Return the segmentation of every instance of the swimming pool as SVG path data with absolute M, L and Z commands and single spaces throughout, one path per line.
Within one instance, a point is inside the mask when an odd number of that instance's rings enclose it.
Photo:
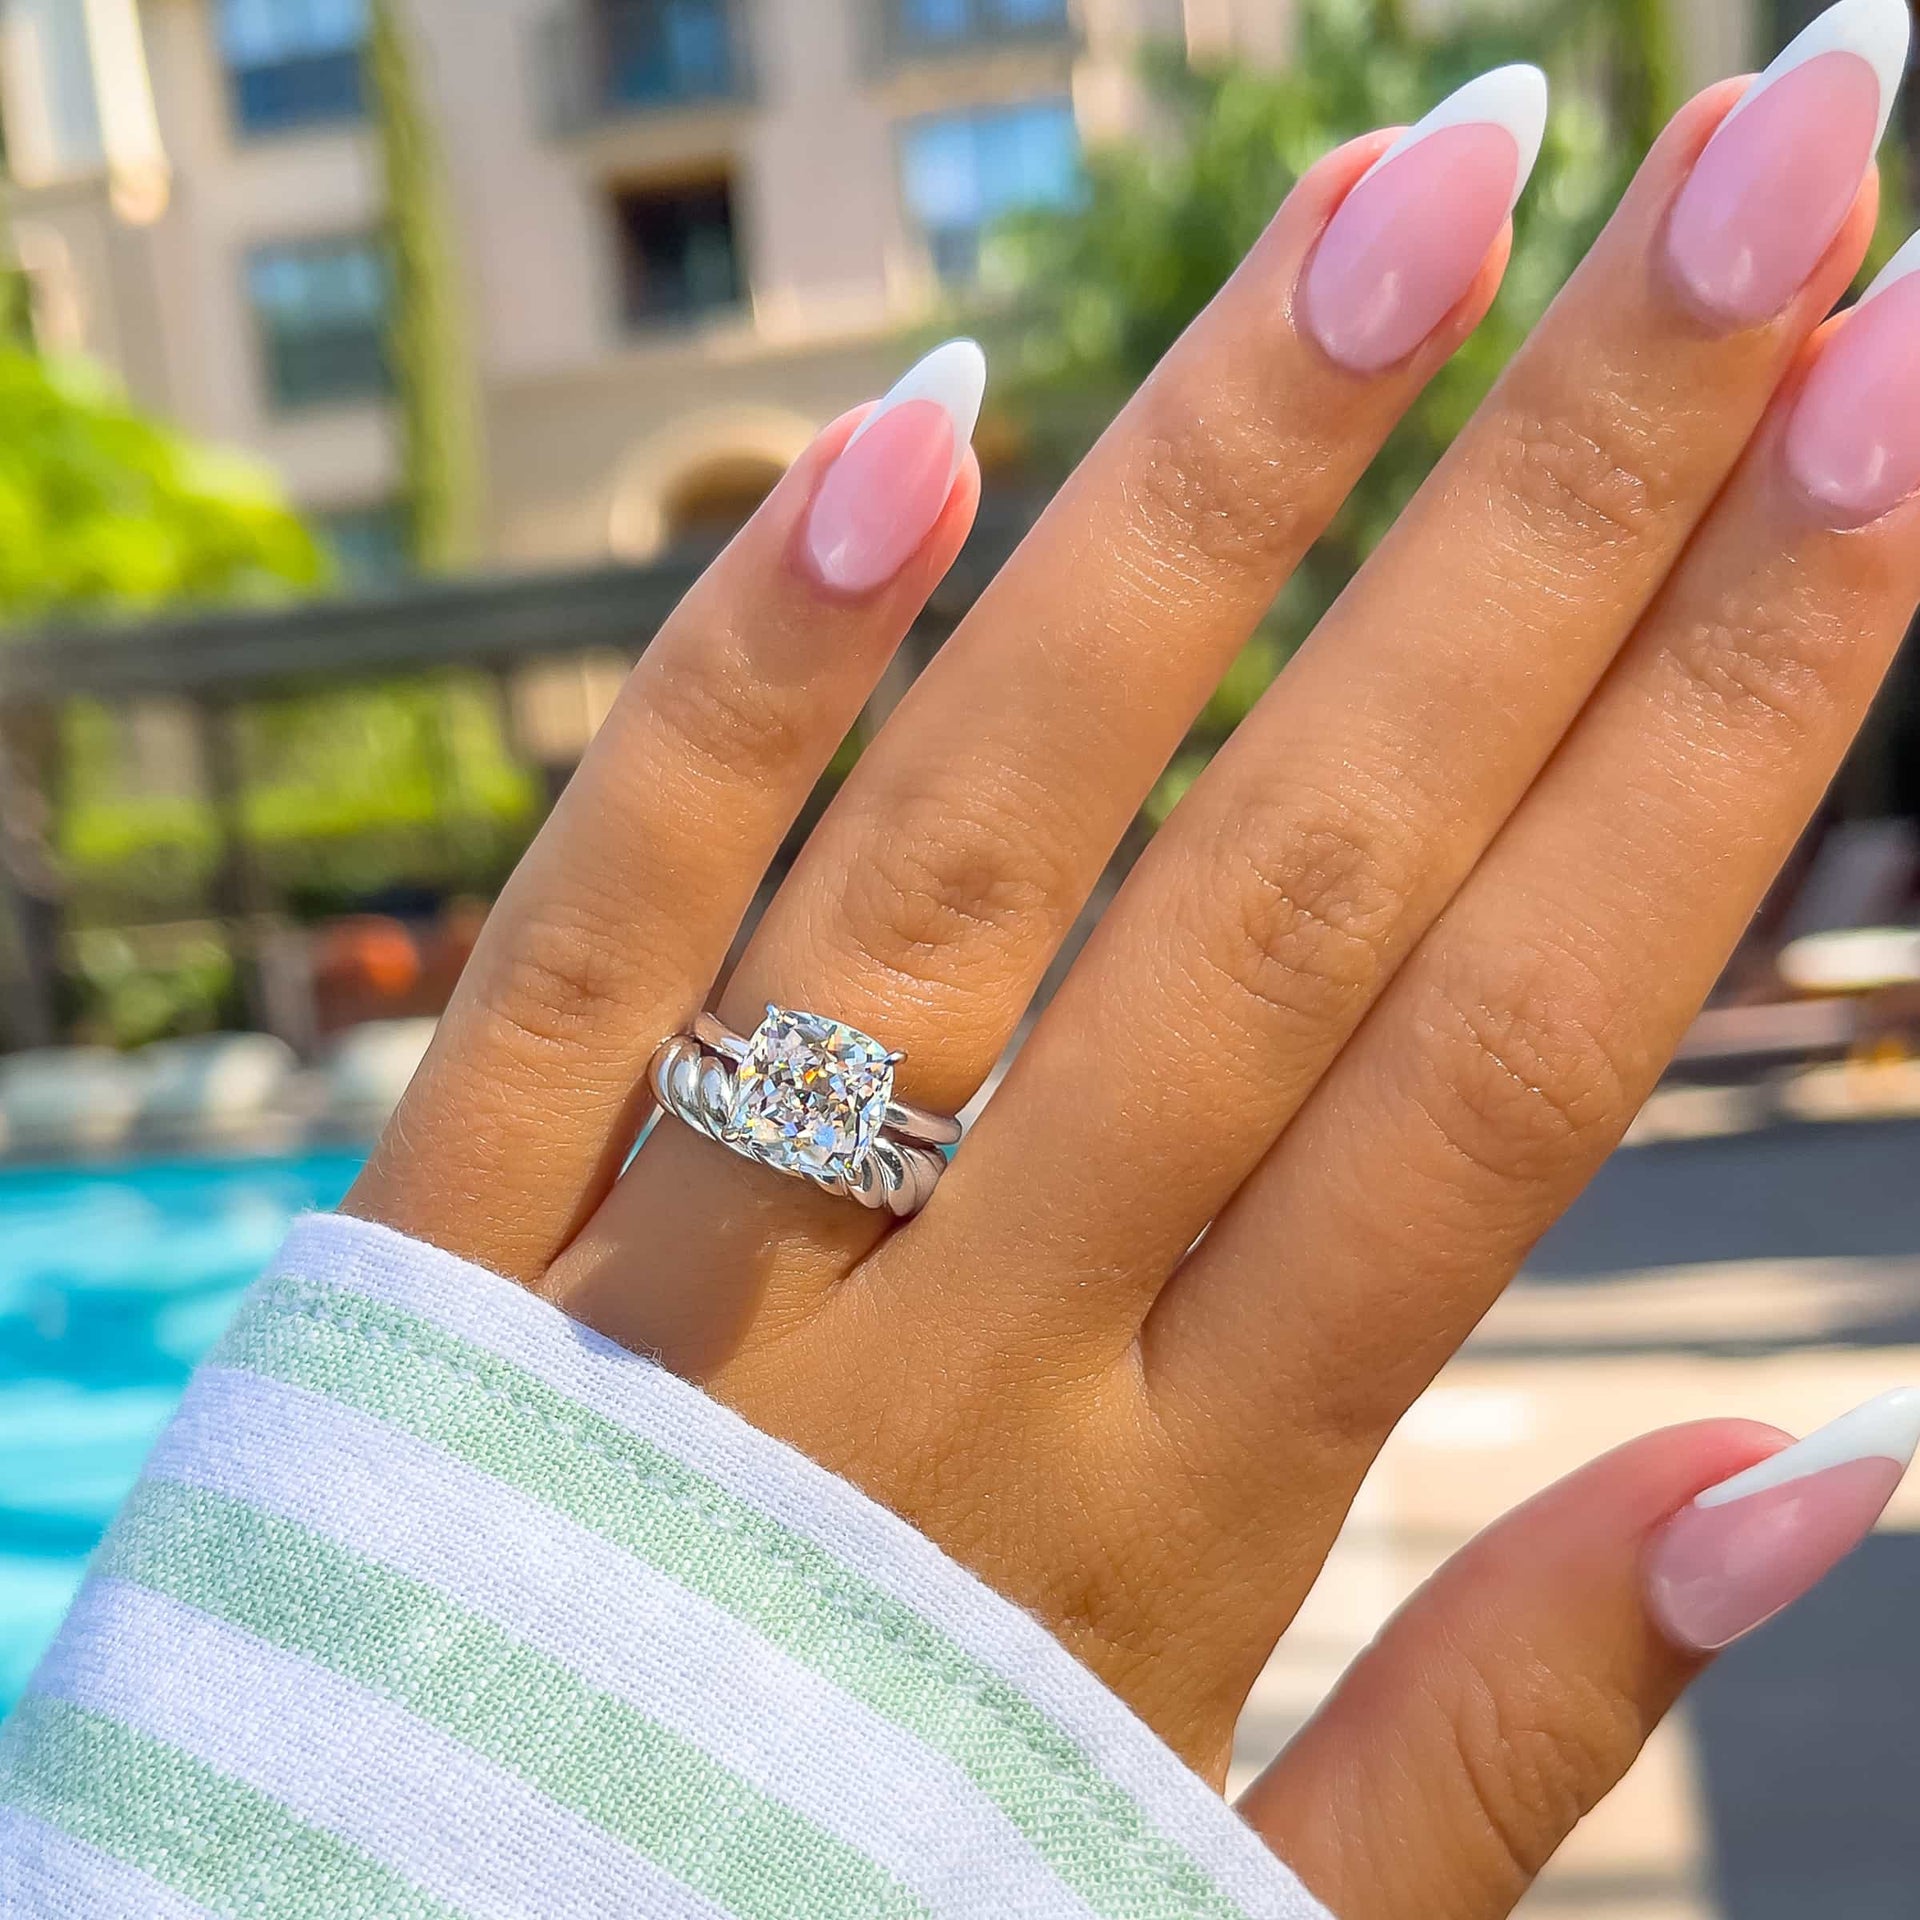
M 65 1609 L 93 1547 L 198 1360 L 223 1329 L 247 1284 L 264 1267 L 296 1213 L 337 1204 L 361 1163 L 357 1151 L 278 1159 L 160 1160 L 94 1168 L 0 1169 L 0 1713 L 18 1696 Z

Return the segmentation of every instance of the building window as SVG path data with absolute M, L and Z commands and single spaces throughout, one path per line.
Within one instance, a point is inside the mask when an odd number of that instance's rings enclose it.
M 730 96 L 737 91 L 739 79 L 730 0 L 598 0 L 593 21 L 598 43 L 603 97 L 610 107 L 646 107 Z
M 382 248 L 371 236 L 263 247 L 253 254 L 247 267 L 248 292 L 261 333 L 268 390 L 274 406 L 290 409 L 324 403 L 380 397 L 392 391 L 386 349 L 389 276 Z
M 220 0 L 220 35 L 237 125 L 251 135 L 358 118 L 363 111 L 362 51 L 367 29 L 366 0 Z
M 323 512 L 314 516 L 314 528 L 332 553 L 341 578 L 351 586 L 377 586 L 398 580 L 410 571 L 408 515 L 400 502 L 388 501 L 371 505 Z
M 1067 0 L 889 0 L 891 33 L 897 49 L 904 52 L 939 51 L 1027 38 L 1056 39 L 1067 33 L 1069 21 Z
M 629 326 L 642 327 L 685 320 L 736 306 L 744 295 L 738 255 L 731 183 L 721 180 L 622 191 L 614 202 L 620 244 L 624 317 Z
M 981 236 L 996 218 L 1022 208 L 1070 204 L 1080 187 L 1080 146 L 1070 101 L 1059 99 L 922 119 L 910 123 L 902 132 L 903 183 L 907 205 L 925 237 L 936 268 L 944 280 L 968 281 L 979 273 Z

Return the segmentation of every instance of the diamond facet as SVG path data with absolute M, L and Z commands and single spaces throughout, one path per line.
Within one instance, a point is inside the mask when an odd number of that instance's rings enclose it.
M 727 1140 L 748 1144 L 771 1164 L 790 1171 L 856 1179 L 881 1125 L 893 1093 L 894 1060 L 878 1042 L 841 1022 L 770 1006 L 750 1040 L 736 1075 L 734 1095 L 722 1129 Z

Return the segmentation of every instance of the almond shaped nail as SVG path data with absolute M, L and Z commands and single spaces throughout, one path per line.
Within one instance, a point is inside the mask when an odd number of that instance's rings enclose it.
M 957 477 L 977 426 L 987 381 L 987 361 L 979 342 L 962 336 L 948 341 L 929 352 L 895 383 L 851 436 L 841 458 L 892 411 L 915 399 L 933 401 L 947 411 L 954 439 L 948 485 Z
M 1717 138 L 1773 86 L 1797 68 L 1830 53 L 1855 54 L 1873 68 L 1878 88 L 1879 106 L 1871 143 L 1876 151 L 1886 132 L 1907 67 L 1912 27 L 1907 0 L 1839 0 L 1799 33 L 1752 84 L 1717 130 Z
M 1840 231 L 1888 124 L 1905 69 L 1911 27 L 1905 0 L 1841 0 L 1802 32 L 1748 89 L 1709 141 L 1675 202 L 1665 242 L 1670 269 L 1690 303 L 1709 320 L 1733 330 L 1762 323 L 1790 305 Z
M 803 534 L 802 551 L 814 579 L 835 593 L 871 593 L 894 577 L 923 543 L 945 509 L 975 429 L 985 390 L 986 366 L 983 350 L 972 340 L 953 340 L 932 351 L 904 375 L 861 423 L 819 485 Z
M 1645 1587 L 1654 1621 L 1675 1644 L 1701 1653 L 1717 1651 L 1759 1627 L 1809 1591 L 1869 1535 L 1920 1449 L 1920 1387 L 1885 1395 L 1702 1494 L 1660 1532 L 1649 1557 Z
M 1788 472 L 1826 520 L 1845 530 L 1867 525 L 1920 492 L 1920 234 L 1907 242 L 1826 342 L 1796 401 L 1784 440 Z
M 1547 126 L 1548 85 L 1539 69 L 1521 64 L 1495 70 L 1465 85 L 1394 142 L 1350 191 L 1321 238 L 1302 281 L 1302 318 L 1307 328 L 1334 362 L 1358 374 L 1379 373 L 1409 356 L 1466 295 L 1532 173 Z

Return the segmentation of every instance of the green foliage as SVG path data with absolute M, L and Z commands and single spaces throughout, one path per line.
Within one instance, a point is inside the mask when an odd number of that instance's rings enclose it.
M 141 936 L 118 929 L 84 930 L 75 940 L 71 979 L 76 1034 L 90 1042 L 132 1047 L 158 1039 L 215 1031 L 236 990 L 235 967 L 226 945 L 213 928 L 202 924 Z
M 261 703 L 241 715 L 242 820 L 252 857 L 275 896 L 317 916 L 339 910 L 400 882 L 454 891 L 492 891 L 525 843 L 538 805 L 537 783 L 513 759 L 502 736 L 496 701 L 484 680 L 457 674 Z M 92 703 L 75 702 L 66 715 L 63 741 L 70 798 L 61 811 L 57 849 L 81 918 L 97 923 L 175 913 L 204 897 L 223 855 L 223 825 L 205 797 L 188 791 L 170 797 L 125 791 L 126 748 L 118 717 Z
M 21 271 L 13 245 L 6 203 L 9 184 L 5 177 L 5 128 L 0 124 L 0 345 L 30 348 L 32 335 L 30 294 L 26 277 Z
M 0 619 L 15 620 L 95 609 L 136 610 L 171 603 L 256 597 L 316 583 L 325 573 L 321 552 L 265 474 L 247 461 L 195 447 L 134 411 L 100 375 L 83 366 L 46 361 L 17 347 L 0 344 Z
M 366 60 L 387 189 L 387 238 L 395 289 L 387 348 L 401 413 L 404 495 L 412 560 L 423 571 L 448 571 L 472 563 L 479 553 L 480 465 L 473 377 L 465 330 L 464 291 L 452 252 L 435 134 L 420 92 L 398 0 L 373 0 Z
M 21 283 L 0 245 L 0 621 L 133 612 L 317 586 L 328 576 L 323 553 L 256 467 L 191 445 L 129 407 L 95 370 L 39 359 L 19 327 Z M 250 706 L 239 719 L 240 821 L 264 896 L 319 916 L 392 888 L 492 889 L 524 845 L 538 806 L 536 785 L 506 749 L 494 690 L 477 676 L 459 675 Z M 228 935 L 205 918 L 231 827 L 190 777 L 178 792 L 154 793 L 129 784 L 125 718 L 77 701 L 58 716 L 65 770 L 51 840 L 65 889 L 68 988 L 85 1030 L 126 1044 L 217 1023 L 234 1005 L 235 965 Z M 419 97 L 397 0 L 375 0 L 366 60 L 388 198 L 387 236 L 395 289 L 389 351 L 396 379 L 410 556 L 423 570 L 451 569 L 475 557 L 479 475 L 472 382 L 461 329 L 464 291 L 449 254 L 431 122 Z
M 0 344 L 13 347 L 28 347 L 31 342 L 31 312 L 28 283 L 15 261 L 0 251 Z

